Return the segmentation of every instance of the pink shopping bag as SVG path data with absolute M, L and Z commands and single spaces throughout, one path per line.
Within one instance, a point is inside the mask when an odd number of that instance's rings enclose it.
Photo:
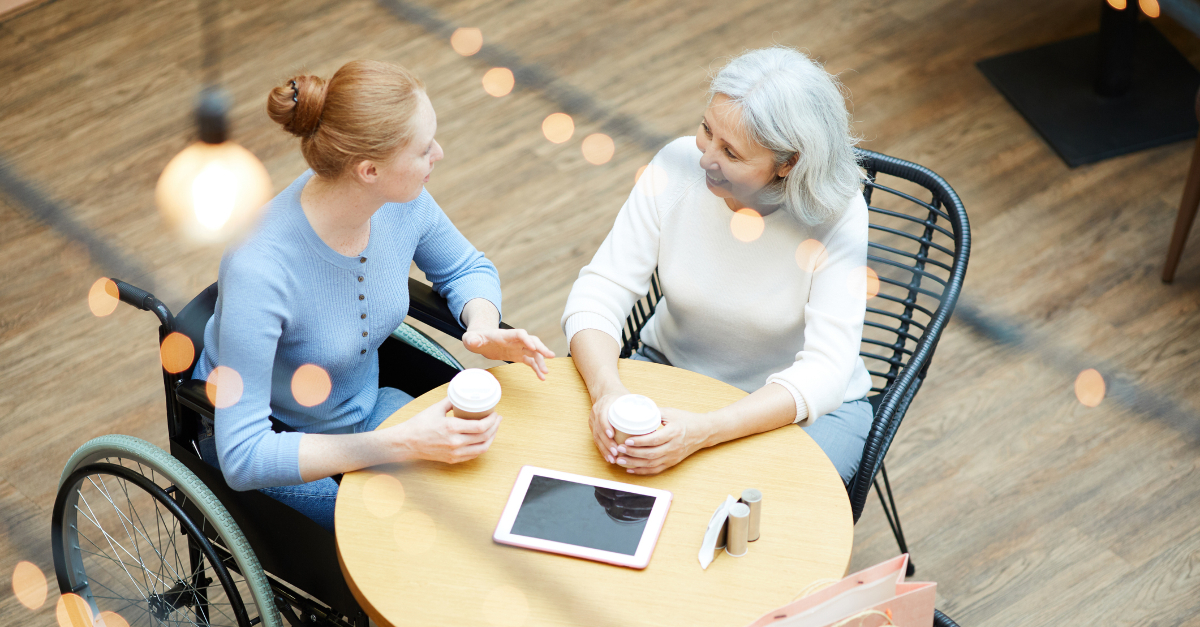
M 902 627 L 932 627 L 936 590 L 936 583 L 904 582 L 909 554 L 902 555 L 846 577 L 840 581 L 766 614 L 752 623 L 749 627 L 830 627 L 840 623 L 847 627 L 878 627 L 882 625 L 896 625 Z

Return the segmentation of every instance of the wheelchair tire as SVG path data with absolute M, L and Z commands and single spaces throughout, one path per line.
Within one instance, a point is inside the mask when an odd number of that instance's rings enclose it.
M 160 448 L 141 439 L 123 435 L 105 435 L 85 443 L 69 458 L 61 476 L 52 519 L 52 549 L 60 593 L 76 593 L 87 604 L 93 620 L 104 616 L 103 612 L 116 612 L 130 627 L 178 622 L 184 624 L 283 627 L 269 581 L 239 527 L 208 487 L 180 462 Z M 79 624 L 92 624 L 81 615 Z M 82 614 L 81 603 L 73 612 Z
M 458 370 L 464 369 L 454 356 L 442 346 L 423 332 L 405 323 L 401 324 L 392 334 L 392 337 L 428 354 L 437 359 Z

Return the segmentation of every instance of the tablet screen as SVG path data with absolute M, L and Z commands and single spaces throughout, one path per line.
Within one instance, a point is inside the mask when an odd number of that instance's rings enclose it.
M 579 483 L 537 475 L 533 475 L 524 498 L 511 529 L 512 534 L 548 540 L 634 556 L 657 497 Z

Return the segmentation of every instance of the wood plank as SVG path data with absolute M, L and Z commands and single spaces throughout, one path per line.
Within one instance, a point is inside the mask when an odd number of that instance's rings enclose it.
M 973 66 L 978 59 L 1094 31 L 1098 2 L 963 2 L 816 0 L 799 4 L 744 0 L 731 3 L 433 0 L 412 3 L 453 24 L 482 28 L 485 39 L 553 76 L 549 89 L 492 98 L 479 87 L 488 62 L 455 54 L 445 41 L 370 0 L 225 4 L 222 82 L 236 101 L 232 116 L 235 138 L 262 158 L 279 190 L 305 169 L 296 141 L 262 115 L 268 89 L 302 70 L 328 76 L 346 60 L 372 58 L 406 64 L 423 76 L 439 116 L 439 139 L 447 152 L 428 188 L 464 234 L 497 264 L 505 286 L 505 319 L 540 336 L 562 356 L 567 350 L 558 321 L 572 281 L 605 236 L 640 167 L 654 155 L 635 136 L 617 136 L 614 160 L 599 167 L 584 162 L 578 142 L 614 116 L 629 116 L 657 138 L 690 134 L 705 103 L 705 76 L 728 54 L 775 43 L 804 47 L 842 75 L 865 147 L 920 163 L 943 175 L 962 196 L 971 217 L 975 245 L 962 303 L 978 315 L 954 318 L 887 460 L 920 579 L 939 580 L 939 603 L 963 625 L 1130 623 L 1194 624 L 1200 587 L 1190 573 L 1200 538 L 1194 531 L 1196 455 L 1200 442 L 1200 243 L 1191 242 L 1172 287 L 1157 281 L 1192 146 L 1185 142 L 1068 170 Z M 19 172 L 71 207 L 71 216 L 149 271 L 159 294 L 174 310 L 214 279 L 221 251 L 181 245 L 153 208 L 154 183 L 165 162 L 190 140 L 190 105 L 201 84 L 199 19 L 193 5 L 166 2 L 57 0 L 0 20 L 0 151 Z M 98 434 L 120 432 L 166 443 L 152 316 L 126 308 L 97 319 L 86 308 L 87 287 L 105 271 L 62 236 L 0 197 L 0 434 L 0 494 L 6 521 L 0 541 L 0 570 L 43 554 L 26 549 L 43 540 L 60 467 L 79 444 Z M 539 125 L 568 86 L 602 115 L 577 117 L 575 137 L 558 146 L 543 139 Z M 895 555 L 894 539 L 874 502 L 858 522 L 852 569 Z M 1110 395 L 1094 410 L 1081 406 L 1071 393 L 1075 376 L 1086 366 L 1102 369 Z M 52 610 L 29 611 L 3 596 L 0 623 L 53 624 Z M 1154 23 L 1194 63 L 1200 63 L 1200 41 L 1167 19 Z M 468 366 L 492 364 L 446 341 Z

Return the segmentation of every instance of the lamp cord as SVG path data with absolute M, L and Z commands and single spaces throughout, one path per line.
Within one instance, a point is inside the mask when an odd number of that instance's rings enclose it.
M 219 25 L 220 9 L 219 4 L 221 0 L 198 0 L 198 7 L 201 19 L 201 36 L 203 49 L 202 70 L 207 87 L 214 88 L 220 83 L 220 59 L 221 33 Z

